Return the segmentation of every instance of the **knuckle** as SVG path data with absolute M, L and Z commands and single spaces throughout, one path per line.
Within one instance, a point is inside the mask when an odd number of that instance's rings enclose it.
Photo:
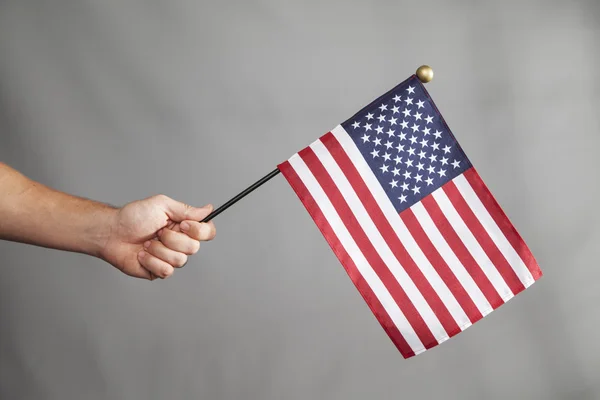
M 182 254 L 181 254 L 177 256 L 173 265 L 178 268 L 180 268 L 184 266 L 187 262 L 188 258 L 186 255 Z
M 160 273 L 161 277 L 164 279 L 168 278 L 169 277 L 173 274 L 174 270 L 173 267 L 169 266 L 165 266 L 161 268 Z
M 154 196 L 154 199 L 160 202 L 164 202 L 168 200 L 169 198 L 169 197 L 163 194 L 159 194 Z
M 195 240 L 192 240 L 189 246 L 189 252 L 192 254 L 194 254 L 198 252 L 200 248 L 200 242 Z
M 198 236 L 200 240 L 208 241 L 213 239 L 216 233 L 216 230 L 213 224 L 209 224 L 203 223 L 205 224 L 202 224 L 199 230 L 200 231 Z
M 207 240 L 211 240 L 215 238 L 216 236 L 216 229 L 215 225 L 211 223 L 210 225 L 209 223 L 210 230 L 209 235 L 209 239 Z

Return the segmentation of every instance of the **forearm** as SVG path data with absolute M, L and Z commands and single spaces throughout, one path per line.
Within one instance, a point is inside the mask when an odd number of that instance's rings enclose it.
M 49 188 L 26 177 L 4 164 L 0 162 L 0 239 L 4 239 L 46 247 L 98 256 L 103 248 L 111 232 L 111 228 L 116 217 L 116 209 L 104 204 L 89 200 L 80 198 Z

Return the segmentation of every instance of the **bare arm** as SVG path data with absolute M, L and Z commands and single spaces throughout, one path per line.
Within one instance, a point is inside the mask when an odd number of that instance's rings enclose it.
M 212 211 L 212 206 L 195 208 L 160 195 L 130 203 L 120 209 L 91 200 L 81 198 L 55 190 L 32 180 L 5 164 L 0 163 L 0 239 L 91 255 L 105 260 L 128 275 L 149 279 L 156 277 L 166 278 L 172 274 L 175 268 L 183 266 L 187 261 L 188 256 L 197 253 L 201 241 L 211 240 L 215 235 L 214 224 L 198 222 Z
M 26 177 L 5 164 L 0 163 L 0 238 L 29 244 L 99 256 L 109 237 L 111 227 L 114 223 L 118 210 L 105 204 L 69 195 L 47 187 Z

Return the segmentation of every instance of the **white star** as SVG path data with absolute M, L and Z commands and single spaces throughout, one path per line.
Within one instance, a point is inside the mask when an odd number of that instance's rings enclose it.
M 430 129 L 428 128 L 424 128 L 423 130 L 424 136 L 426 136 L 430 134 Z
M 411 86 L 410 85 L 407 89 L 408 93 L 410 94 L 414 94 L 414 90 L 415 88 Z
M 426 157 L 426 153 L 422 150 L 418 155 L 419 155 L 420 159 L 422 159 Z
M 407 171 L 403 174 L 403 175 L 406 180 L 407 178 L 407 180 L 411 178 L 411 173 Z
M 417 166 L 416 166 L 419 171 L 423 170 L 424 168 L 424 163 L 423 165 L 420 161 L 418 165 L 417 163 Z
M 391 187 L 393 188 L 397 187 L 398 182 L 396 180 L 392 180 L 390 183 Z
M 433 153 L 429 158 L 432 163 L 438 160 L 437 159 L 437 158 Z
M 401 195 L 398 199 L 399 199 L 401 203 L 406 202 L 406 197 L 405 195 Z
M 402 129 L 407 129 L 408 127 L 408 122 L 404 120 L 403 121 L 401 124 Z
M 407 159 L 405 162 L 405 163 L 408 169 L 409 168 L 413 166 L 413 160 L 411 159 Z
M 386 148 L 389 149 L 393 147 L 393 143 L 389 141 L 388 140 L 385 144 Z
M 413 132 L 417 132 L 419 130 L 419 126 L 415 124 L 412 124 L 414 125 L 410 128 L 413 129 Z
M 372 129 L 371 126 L 373 125 L 366 123 L 365 123 L 364 127 L 366 130 L 367 131 L 371 130 Z
M 402 158 L 398 156 L 396 156 L 394 160 L 396 163 L 397 164 L 401 163 L 402 162 Z
M 376 138 L 374 139 L 375 147 L 379 145 L 381 145 L 381 140 L 380 138 Z
M 443 149 L 444 153 L 446 154 L 450 152 L 451 148 L 450 146 L 446 145 Z
M 352 125 L 354 129 L 358 128 L 360 125 L 360 123 L 356 121 L 356 123 L 355 121 Z
M 422 147 L 427 147 L 428 145 L 428 141 L 424 139 L 422 139 L 422 141 L 420 143 Z
M 373 118 L 374 115 L 372 113 L 368 113 L 366 117 L 368 120 L 374 119 Z
M 389 121 L 392 126 L 397 124 L 397 119 L 392 117 Z
M 387 132 L 387 133 L 390 138 L 394 136 L 395 131 L 391 129 L 390 128 Z
M 378 134 L 384 133 L 383 132 L 383 128 L 380 126 L 379 126 L 375 129 L 377 133 Z
M 391 154 L 390 154 L 386 152 L 383 156 L 383 157 L 385 161 L 390 161 Z
M 388 166 L 384 164 L 383 163 L 382 167 L 378 168 L 382 170 L 382 173 L 389 172 L 388 170 Z
M 401 99 L 399 95 L 397 95 L 393 98 L 394 102 L 402 101 L 401 100 Z
M 365 143 L 369 141 L 370 136 L 366 135 L 366 133 L 360 138 L 364 141 L 362 142 Z
M 379 108 L 382 112 L 387 110 L 387 106 L 386 104 L 382 104 Z
M 400 140 L 405 140 L 406 138 L 406 133 L 402 132 L 401 132 L 399 136 Z
M 394 114 L 399 112 L 399 107 L 395 106 L 393 107 L 392 108 L 393 115 Z
M 440 160 L 442 166 L 443 165 L 447 165 L 448 163 L 448 159 L 444 157 Z
M 425 119 L 427 124 L 429 124 L 433 122 L 433 117 L 431 116 L 427 116 Z
M 458 168 L 460 164 L 460 161 L 455 160 L 451 163 L 454 168 Z
M 438 172 L 438 174 L 441 176 L 439 177 L 445 176 L 446 170 L 440 169 Z
M 376 118 L 378 118 L 380 123 L 383 122 L 385 122 L 386 117 L 384 117 L 386 116 L 382 114 L 378 117 Z
M 379 157 L 379 151 L 374 149 L 370 154 L 374 157 L 372 158 Z
M 408 190 L 409 188 L 409 186 L 407 182 L 404 182 L 401 186 L 403 191 Z M 410 179 L 410 176 L 409 177 Z
M 412 104 L 413 99 L 409 97 L 408 96 L 406 100 L 403 101 L 406 102 L 407 105 L 411 104 L 412 106 L 413 102 Z
M 415 185 L 411 190 L 413 190 L 414 195 L 415 194 L 420 193 L 420 187 L 419 187 Z
M 419 109 L 422 108 L 424 108 L 424 103 L 421 99 L 417 104 Z
M 407 108 L 405 108 L 404 112 L 403 110 L 404 117 L 410 118 L 411 116 L 410 110 Z
M 415 154 L 415 149 L 411 147 L 408 151 L 408 152 L 410 156 L 414 156 Z
M 422 118 L 421 119 L 422 114 L 417 112 L 415 115 L 416 120 L 421 120 Z
M 397 144 L 399 145 L 395 148 L 399 151 L 397 152 L 403 152 L 404 150 L 404 145 L 400 144 Z
M 422 180 L 422 175 L 418 174 L 415 177 L 415 181 L 417 182 L 421 182 Z
M 433 184 L 433 179 L 430 177 L 426 179 L 426 182 L 428 186 Z
M 434 136 L 437 138 L 435 139 L 439 139 L 441 138 L 442 132 L 441 132 L 437 130 L 436 131 L 434 134 Z
M 417 138 L 413 135 L 410 139 L 411 144 L 415 144 L 417 142 Z
M 436 151 L 439 150 L 439 143 L 435 142 L 434 142 L 432 146 L 432 149 Z
M 392 170 L 393 175 L 396 176 L 400 174 L 400 170 L 396 167 Z
M 435 173 L 435 169 L 431 164 L 427 169 L 429 173 L 430 174 L 431 174 Z

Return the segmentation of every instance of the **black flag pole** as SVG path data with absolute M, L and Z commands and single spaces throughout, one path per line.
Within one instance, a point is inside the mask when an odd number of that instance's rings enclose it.
M 216 209 L 200 222 L 208 222 L 240 200 L 265 183 L 280 173 L 280 169 L 276 168 L 268 174 L 244 190 L 221 206 Z M 433 70 L 427 65 L 422 65 L 417 69 L 416 74 L 419 80 L 424 83 L 430 82 L 433 78 Z
M 262 185 L 280 173 L 280 169 L 276 168 L 268 174 L 244 190 L 221 206 L 216 209 L 201 221 L 199 222 L 208 222 L 221 213 L 243 198 Z

